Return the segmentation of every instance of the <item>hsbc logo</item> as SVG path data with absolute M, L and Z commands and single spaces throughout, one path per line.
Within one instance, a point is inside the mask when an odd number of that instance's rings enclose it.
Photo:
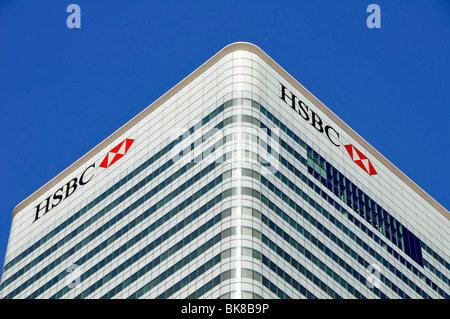
M 125 139 L 125 140 L 111 150 L 101 163 L 99 167 L 107 168 L 113 164 L 121 158 L 126 154 L 133 143 L 135 141 L 132 139 Z
M 311 109 L 291 92 L 281 83 L 281 94 L 280 98 L 302 117 L 306 121 L 313 126 L 316 130 L 325 135 L 333 145 L 340 148 L 340 134 L 332 127 L 324 123 L 317 113 L 316 113 Z M 354 162 L 370 175 L 375 175 L 377 173 L 369 159 L 352 145 L 344 145 L 347 151 Z
M 370 175 L 373 175 L 378 174 L 377 173 L 369 159 L 358 150 L 355 146 L 351 145 L 345 145 L 345 147 L 350 156 L 354 162 L 364 170 L 364 171 Z
M 302 101 L 295 96 L 291 91 L 289 95 L 287 93 L 287 88 L 281 84 L 281 99 L 285 102 L 305 120 L 313 126 L 317 130 L 321 133 L 325 134 L 332 144 L 338 147 L 340 146 L 340 137 L 338 132 L 332 127 L 324 123 L 317 113 L 316 113 L 311 109 Z
M 52 209 L 56 207 L 63 201 L 73 194 L 77 190 L 91 181 L 95 174 L 96 163 L 93 163 L 86 168 L 79 176 L 75 177 L 55 191 L 56 192 L 35 207 L 35 217 L 34 222 Z M 134 141 L 133 139 L 125 139 L 110 151 L 102 161 L 99 167 L 104 168 L 110 167 L 127 153 Z

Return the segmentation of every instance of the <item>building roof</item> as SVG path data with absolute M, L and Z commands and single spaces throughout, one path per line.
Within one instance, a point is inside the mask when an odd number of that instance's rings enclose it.
M 13 211 L 13 217 L 51 188 L 57 184 L 74 171 L 81 166 L 92 159 L 95 155 L 136 124 L 190 83 L 197 77 L 227 54 L 237 51 L 247 51 L 256 54 L 308 99 L 337 125 L 364 148 L 368 152 L 406 184 L 427 202 L 450 221 L 450 213 L 440 204 L 410 179 L 360 136 L 321 102 L 264 52 L 258 47 L 250 43 L 244 42 L 236 42 L 225 47 L 153 103 L 107 138 L 51 180 L 27 198 L 17 205 Z

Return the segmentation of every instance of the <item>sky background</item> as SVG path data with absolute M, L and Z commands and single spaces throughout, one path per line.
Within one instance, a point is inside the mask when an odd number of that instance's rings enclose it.
M 238 41 L 247 41 L 257 45 L 390 161 L 446 208 L 450 209 L 450 173 L 448 167 L 450 155 L 450 1 L 441 0 L 405 1 L 356 0 L 284 1 L 178 1 L 28 0 L 0 0 L 0 164 L 2 175 L 0 186 L 0 264 L 3 265 L 14 207 L 90 150 L 170 89 L 226 45 Z M 366 25 L 367 5 L 377 3 L 381 9 L 381 29 L 369 29 Z M 73 2 L 81 7 L 81 29 L 68 29 L 66 7 Z

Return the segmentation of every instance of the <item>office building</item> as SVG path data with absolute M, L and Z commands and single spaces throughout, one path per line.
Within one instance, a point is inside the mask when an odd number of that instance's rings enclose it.
M 261 50 L 252 44 L 234 43 L 224 48 L 163 96 L 15 208 L 5 261 L 0 293 L 1 298 L 353 298 L 450 298 L 450 213 L 387 160 Z

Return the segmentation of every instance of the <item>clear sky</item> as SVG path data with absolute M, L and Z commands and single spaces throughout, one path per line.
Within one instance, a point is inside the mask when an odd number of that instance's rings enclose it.
M 14 207 L 90 150 L 166 92 L 218 51 L 232 42 L 245 41 L 256 44 L 383 155 L 446 208 L 450 209 L 449 164 L 450 160 L 450 1 L 442 0 L 405 1 L 356 0 L 284 1 L 192 1 L 34 0 L 0 0 L 0 164 L 2 175 L 0 187 L 0 264 L 3 265 Z M 367 6 L 373 2 L 381 7 L 381 29 L 370 29 L 366 26 Z M 81 29 L 68 29 L 66 7 L 73 2 L 81 7 Z

